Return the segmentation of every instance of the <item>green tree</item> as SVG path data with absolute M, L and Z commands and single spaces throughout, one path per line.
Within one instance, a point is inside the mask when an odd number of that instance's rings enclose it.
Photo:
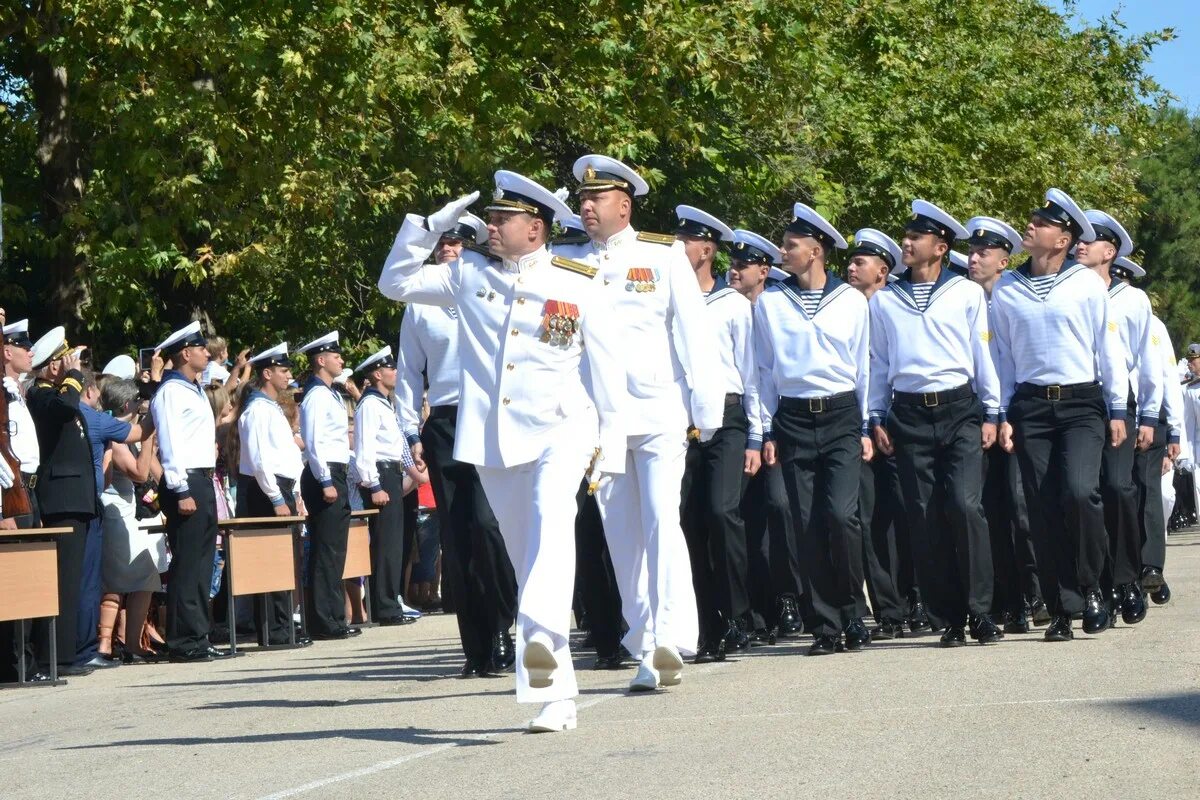
M 58 319 L 97 345 L 147 342 L 185 318 L 200 317 L 238 342 L 298 338 L 336 326 L 365 346 L 393 335 L 398 311 L 373 290 L 378 271 L 404 211 L 430 209 L 453 194 L 488 186 L 494 168 L 517 169 L 552 186 L 569 184 L 571 162 L 584 151 L 611 153 L 641 168 L 654 189 L 637 217 L 644 229 L 665 229 L 677 202 L 692 203 L 771 236 L 782 230 L 795 199 L 813 203 L 848 232 L 868 224 L 898 233 L 912 196 L 929 197 L 959 216 L 990 212 L 1019 222 L 1050 184 L 1064 187 L 1085 202 L 1128 213 L 1139 203 L 1134 161 L 1156 143 L 1152 109 L 1163 97 L 1144 71 L 1152 45 L 1170 33 L 1128 37 L 1115 19 L 1081 27 L 1037 0 L 997 4 L 982 0 L 727 0 L 723 2 L 402 1 L 290 0 L 50 0 L 1 9 L 0 149 L 10 241 L 7 280 L 18 307 L 29 308 L 39 329 Z

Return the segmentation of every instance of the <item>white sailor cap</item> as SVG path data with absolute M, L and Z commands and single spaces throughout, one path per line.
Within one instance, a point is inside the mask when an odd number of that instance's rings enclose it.
M 66 339 L 64 327 L 59 326 L 52 329 L 37 340 L 33 347 L 32 354 L 32 370 L 37 370 L 54 360 L 61 358 L 71 351 Z
M 586 232 L 583 223 L 579 215 L 572 213 L 558 218 L 558 222 L 564 232 L 581 233 Z
M 208 343 L 201 331 L 200 321 L 194 321 L 186 326 L 173 332 L 154 349 L 161 350 L 163 356 L 169 357 L 187 347 L 204 346 Z
M 441 233 L 442 238 L 446 238 L 473 242 L 478 245 L 486 244 L 488 238 L 487 223 L 476 215 L 466 212 L 459 218 L 454 228 Z
M 136 364 L 130 356 L 122 354 L 111 359 L 102 369 L 101 374 L 110 375 L 124 379 L 133 379 L 136 374 Z
M 772 266 L 767 276 L 768 280 L 784 281 L 790 277 L 790 273 L 778 267 Z
M 619 189 L 635 197 L 647 195 L 650 187 L 641 176 L 631 168 L 618 160 L 598 154 L 588 154 L 577 159 L 573 166 L 573 175 L 579 183 L 576 193 L 588 191 L 603 191 L 613 189 Z
M 730 258 L 734 260 L 765 265 L 775 265 L 782 262 L 782 253 L 777 247 L 764 237 L 754 232 L 743 229 L 732 230 L 732 239 L 733 243 L 730 250 Z M 783 273 L 783 277 L 778 279 L 786 279 L 788 273 Z
M 844 237 L 821 215 L 811 207 L 798 201 L 794 206 L 794 220 L 787 226 L 786 231 L 795 234 L 816 238 L 826 246 L 832 248 L 845 249 L 848 245 Z
M 1043 207 L 1033 211 L 1032 214 L 1047 220 L 1069 231 L 1077 238 L 1088 243 L 1095 240 L 1095 232 L 1091 223 L 1077 203 L 1065 192 L 1056 188 L 1050 188 L 1045 195 L 1045 203 Z
M 396 362 L 393 356 L 391 346 L 387 346 L 371 355 L 357 366 L 354 370 L 355 374 L 363 373 L 380 368 L 396 368 Z
M 341 353 L 339 332 L 335 330 L 323 336 L 318 338 L 299 348 L 297 352 L 306 354 L 310 359 L 322 353 L 329 352 Z
M 888 284 L 893 283 L 899 280 L 901 273 L 900 271 L 890 271 L 886 277 L 886 281 Z
M 676 234 L 718 242 L 731 242 L 734 238 L 734 231 L 726 224 L 714 216 L 698 208 L 688 205 L 678 205 L 675 210 L 678 220 Z
M 23 319 L 4 326 L 3 328 L 4 343 L 14 345 L 28 349 L 32 349 L 33 343 L 29 336 L 28 329 L 28 319 Z
M 494 174 L 495 188 L 491 202 L 484 209 L 488 211 L 524 212 L 540 217 L 549 225 L 557 217 L 571 213 L 569 207 L 553 193 L 534 181 L 518 173 L 506 170 L 499 170 Z
M 911 205 L 912 216 L 904 230 L 937 235 L 950 244 L 956 239 L 965 239 L 969 236 L 967 230 L 952 216 L 934 204 L 921 199 L 915 199 Z
M 332 382 L 336 385 L 345 385 L 352 378 L 354 373 L 352 369 L 346 366 L 341 373 L 333 378 Z
M 873 255 L 882 259 L 887 263 L 892 272 L 903 268 L 901 248 L 893 239 L 878 229 L 870 228 L 859 229 L 855 234 L 853 247 L 849 251 L 849 257 L 861 254 Z
M 949 253 L 949 259 L 952 269 L 957 269 L 966 272 L 969 268 L 969 260 L 968 256 L 958 251 L 952 250 Z
M 1130 236 L 1120 222 L 1106 212 L 1093 209 L 1085 212 L 1086 219 L 1092 224 L 1096 240 L 1111 242 L 1117 249 L 1117 255 L 1122 257 L 1130 255 L 1133 251 L 1134 244 Z
M 288 343 L 285 341 L 269 349 L 263 351 L 251 357 L 249 361 L 253 369 L 260 370 L 272 367 L 291 367 L 292 363 L 288 353 Z
M 1128 278 L 1139 278 L 1144 277 L 1147 273 L 1143 267 L 1125 256 L 1119 256 L 1115 260 L 1109 272 L 1118 273 L 1121 271 L 1128 273 Z M 1118 277 L 1126 277 L 1119 274 Z
M 985 216 L 977 216 L 970 219 L 965 225 L 968 232 L 968 242 L 970 246 L 993 247 L 1000 247 L 1004 249 L 1011 255 L 1016 255 L 1022 251 L 1022 236 L 1011 226 L 997 218 Z

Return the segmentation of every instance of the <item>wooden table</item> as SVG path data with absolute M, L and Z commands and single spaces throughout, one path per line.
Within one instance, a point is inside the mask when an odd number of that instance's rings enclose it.
M 303 631 L 307 629 L 304 607 L 302 581 L 298 579 L 298 526 L 306 520 L 303 516 L 236 517 L 219 521 L 218 526 L 224 538 L 224 551 L 229 577 L 226 587 L 228 602 L 228 625 L 230 632 L 230 653 L 237 654 L 235 597 L 283 591 L 288 595 L 289 619 L 289 643 L 277 645 L 263 645 L 258 649 L 286 649 L 296 647 L 295 628 L 291 620 L 291 611 L 296 605 L 296 598 L 299 591 Z M 269 642 L 269 631 L 264 603 L 261 618 L 257 621 L 260 637 Z
M 370 577 L 372 573 L 370 548 L 369 517 L 378 515 L 378 509 L 367 509 L 352 512 L 347 541 L 346 557 L 342 580 L 361 577 L 364 581 L 365 596 L 363 605 L 364 625 L 371 626 L 375 624 L 370 617 Z
M 22 655 L 18 660 L 18 681 L 7 686 L 33 687 L 63 685 L 67 681 L 59 679 L 56 633 L 59 604 L 57 550 L 57 537 L 74 533 L 71 527 L 0 530 L 0 621 L 17 621 L 19 651 Z M 24 655 L 26 640 L 24 620 L 50 617 L 49 644 L 50 681 L 31 682 L 26 679 Z

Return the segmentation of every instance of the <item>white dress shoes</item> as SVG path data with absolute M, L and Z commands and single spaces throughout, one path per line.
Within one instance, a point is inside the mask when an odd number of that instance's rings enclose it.
M 523 665 L 528 676 L 530 688 L 539 689 L 550 687 L 553 683 L 553 673 L 558 666 L 552 651 L 544 637 L 535 635 L 524 647 L 523 658 Z M 572 717 L 574 707 L 572 703 Z
M 571 730 L 577 728 L 577 714 L 575 701 L 571 699 L 565 699 L 546 703 L 536 718 L 529 723 L 528 732 L 533 733 L 556 732 Z

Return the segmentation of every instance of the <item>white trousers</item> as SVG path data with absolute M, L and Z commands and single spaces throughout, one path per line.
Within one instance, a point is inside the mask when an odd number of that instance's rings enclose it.
M 687 448 L 685 433 L 629 436 L 624 475 L 605 476 L 596 495 L 622 602 L 623 616 L 629 629 L 622 643 L 637 658 L 659 646 L 674 646 L 684 656 L 695 654 L 698 637 L 698 616 L 687 546 L 680 524 L 681 491 Z
M 481 484 L 496 517 L 517 579 L 518 599 L 516 649 L 517 702 L 540 703 L 576 697 L 578 690 L 569 647 L 576 560 L 574 530 L 577 511 L 576 494 L 591 454 L 586 438 L 565 434 L 551 443 L 536 461 L 509 468 L 477 467 Z M 524 649 L 531 637 L 539 633 L 548 636 L 557 665 L 550 688 L 532 689 L 523 663 Z

